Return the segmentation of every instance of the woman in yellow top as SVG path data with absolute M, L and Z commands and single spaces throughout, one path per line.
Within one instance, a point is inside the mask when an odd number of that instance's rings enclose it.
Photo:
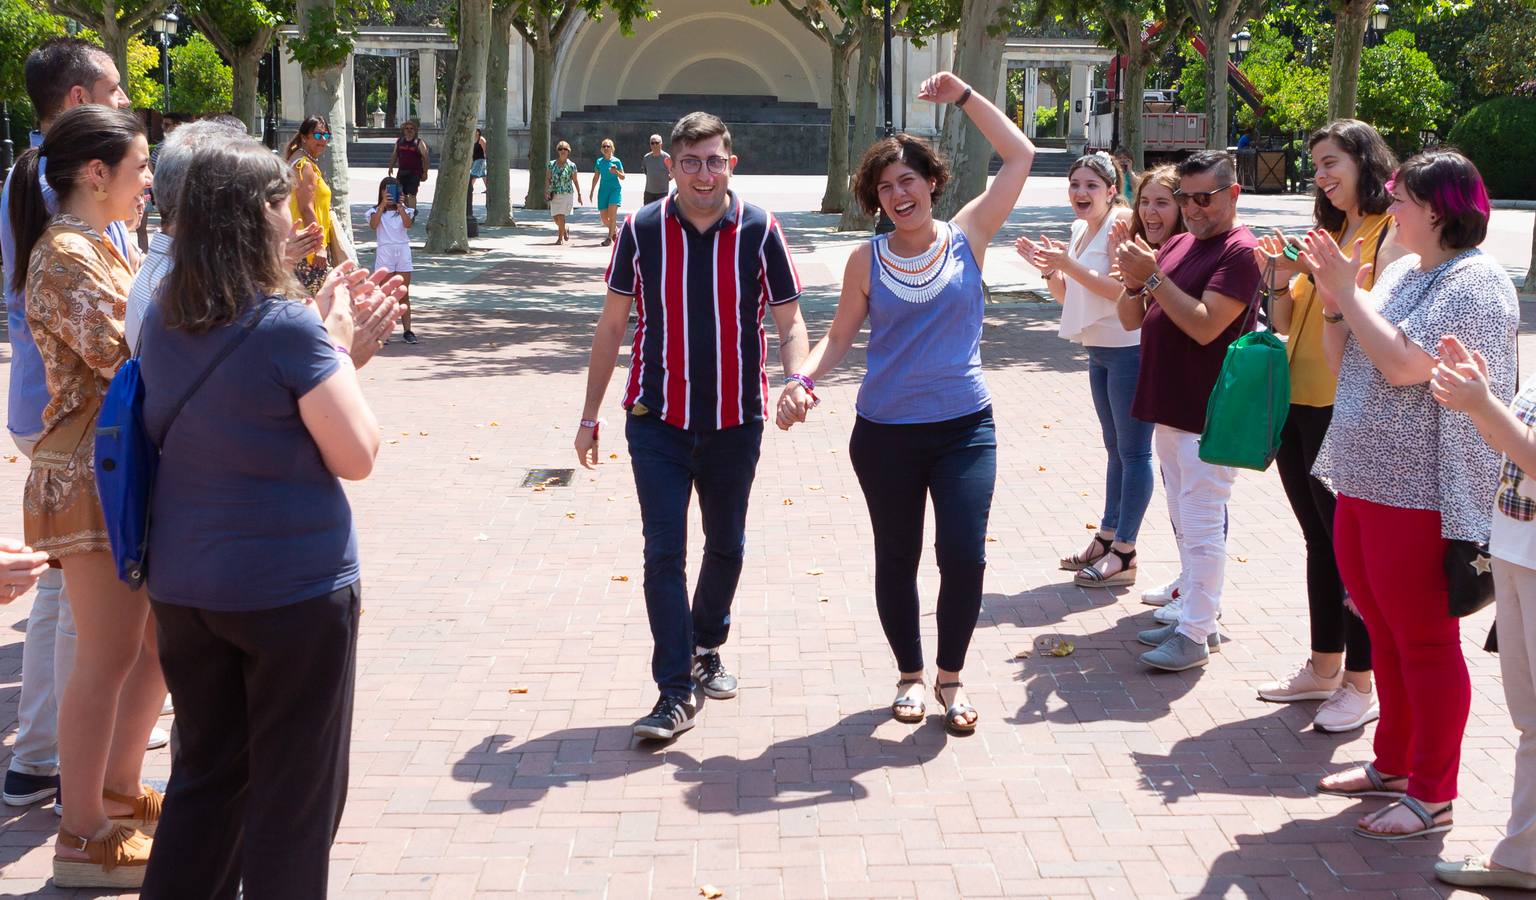
M 296 267 L 295 273 L 299 281 L 312 295 L 318 292 L 330 268 L 347 260 L 338 240 L 331 208 L 332 192 L 320 172 L 318 161 L 327 149 L 332 136 L 326 118 L 313 116 L 306 119 L 287 146 L 285 158 L 295 175 L 290 207 L 297 228 L 318 225 L 321 230 L 320 248 Z
M 1324 314 L 1310 277 L 1286 254 L 1287 243 L 1300 248 L 1299 240 L 1277 235 L 1264 238 L 1256 251 L 1261 267 L 1276 262 L 1273 326 L 1288 338 L 1292 401 L 1276 462 L 1282 484 L 1304 536 L 1311 629 L 1311 656 L 1294 674 L 1259 687 L 1259 698 L 1274 702 L 1323 700 L 1312 723 L 1318 731 L 1341 732 L 1361 727 L 1379 716 L 1372 680 L 1370 641 L 1363 621 L 1347 606 L 1332 543 L 1335 496 L 1310 472 L 1332 417 L 1337 375 L 1323 351 Z M 1361 262 L 1370 266 L 1366 288 L 1386 265 L 1403 254 L 1393 239 L 1392 218 L 1385 213 L 1392 200 L 1385 186 L 1398 162 L 1377 131 L 1363 121 L 1338 120 L 1313 133 L 1308 143 L 1314 166 L 1314 226 L 1330 233 L 1342 247 L 1357 245 Z

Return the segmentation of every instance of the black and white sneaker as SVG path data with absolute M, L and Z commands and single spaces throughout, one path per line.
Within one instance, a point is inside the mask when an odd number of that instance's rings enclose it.
M 712 699 L 728 699 L 736 696 L 738 688 L 737 679 L 726 670 L 717 650 L 695 656 L 692 671 L 692 677 L 706 696 Z
M 634 735 L 641 738 L 667 740 L 693 727 L 696 708 L 691 699 L 672 697 L 662 695 L 651 712 L 636 722 L 633 728 Z
M 7 770 L 4 778 L 3 801 L 5 805 L 15 807 L 27 806 L 54 797 L 59 791 L 60 779 L 57 774 L 45 776 Z

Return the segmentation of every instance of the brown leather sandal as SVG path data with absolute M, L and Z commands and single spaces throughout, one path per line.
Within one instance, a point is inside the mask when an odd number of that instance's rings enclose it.
M 154 836 L 163 808 L 164 795 L 152 788 L 142 785 L 142 792 L 138 797 L 132 797 L 104 789 L 102 795 L 104 799 L 131 806 L 133 812 L 120 816 L 109 816 L 110 821 L 115 824 L 137 829 L 149 837 Z
M 90 840 L 60 828 L 58 834 L 63 843 L 87 854 L 88 860 L 69 859 L 55 855 L 53 859 L 53 883 L 60 888 L 99 888 L 136 889 L 141 888 L 152 847 L 152 839 L 135 829 L 117 824 L 101 838 Z
M 1095 535 L 1093 539 L 1096 552 L 1091 552 L 1086 556 L 1080 553 L 1076 553 L 1059 561 L 1059 568 L 1064 571 L 1078 571 L 1097 562 L 1107 556 L 1113 543 L 1113 539 Z

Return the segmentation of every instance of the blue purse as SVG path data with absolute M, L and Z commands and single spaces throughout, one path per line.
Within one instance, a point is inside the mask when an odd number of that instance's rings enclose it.
M 143 418 L 144 388 L 138 345 L 133 356 L 118 369 L 103 398 L 94 443 L 94 469 L 97 490 L 119 578 L 136 591 L 147 578 L 147 551 L 151 499 L 161 451 L 152 439 Z M 220 351 L 179 399 L 166 423 L 166 436 L 186 403 L 212 373 L 243 341 L 266 313 L 265 306 Z

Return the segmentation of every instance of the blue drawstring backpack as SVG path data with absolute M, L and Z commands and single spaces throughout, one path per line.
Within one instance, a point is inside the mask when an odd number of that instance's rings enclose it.
M 98 418 L 94 448 L 96 485 L 119 578 L 136 591 L 147 578 L 147 549 L 151 499 L 161 451 L 151 438 L 143 418 L 144 386 L 137 345 L 133 356 L 118 369 L 104 396 Z M 264 306 L 209 363 L 176 404 L 166 424 L 166 437 L 183 407 L 214 370 L 240 345 L 266 313 Z

